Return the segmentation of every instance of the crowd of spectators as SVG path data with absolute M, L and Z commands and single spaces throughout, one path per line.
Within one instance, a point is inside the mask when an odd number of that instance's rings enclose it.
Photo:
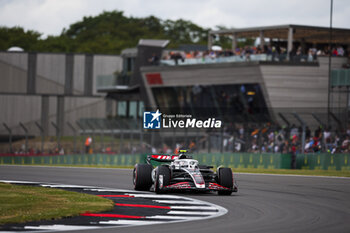
M 303 153 L 329 153 L 333 154 L 342 153 L 350 153 L 350 127 L 346 130 L 333 130 L 330 128 L 324 128 L 320 126 L 313 130 L 306 126 L 304 133 L 302 128 L 295 125 L 281 127 L 268 123 L 264 125 L 255 125 L 231 124 L 218 131 L 210 131 L 199 134 L 196 138 L 192 137 L 183 137 L 182 141 L 178 141 L 173 145 L 158 142 L 153 145 L 147 144 L 145 141 L 143 144 L 126 142 L 122 147 L 113 148 L 109 145 L 102 146 L 96 143 L 96 151 L 100 153 L 123 153 L 127 154 L 144 153 L 153 153 L 176 154 L 178 150 L 184 148 L 189 149 L 192 153 L 208 151 L 209 146 L 211 151 L 236 152 L 265 153 Z M 40 149 L 29 148 L 26 153 L 25 149 L 23 144 L 22 147 L 14 150 L 13 154 L 41 154 Z M 51 150 L 45 151 L 44 154 L 65 154 L 63 147 L 57 148 Z M 305 135 L 305 140 L 303 145 L 303 132 Z M 78 151 L 79 154 L 85 151 Z M 90 151 L 85 153 L 92 153 Z
M 302 46 L 297 46 L 293 47 L 291 52 L 287 53 L 287 49 L 285 46 L 275 45 L 266 45 L 264 46 L 250 46 L 238 47 L 234 50 L 226 49 L 220 50 L 194 51 L 168 51 L 164 53 L 162 59 L 165 60 L 174 60 L 176 65 L 181 60 L 182 62 L 188 59 L 214 59 L 222 57 L 240 56 L 242 58 L 249 61 L 252 55 L 258 55 L 263 54 L 267 55 L 267 60 L 276 61 L 285 61 L 289 56 L 291 61 L 313 61 L 317 59 L 317 56 L 327 56 L 331 53 L 332 56 L 349 56 L 350 52 L 349 49 L 345 49 L 340 45 L 335 46 L 330 49 L 328 45 L 323 48 L 319 48 L 311 47 L 302 49 Z
M 282 127 L 268 123 L 262 126 L 254 125 L 247 126 L 232 124 L 224 127 L 223 131 L 209 131 L 195 138 L 193 137 L 184 138 L 179 142 L 174 145 L 169 145 L 165 143 L 157 144 L 158 146 L 150 147 L 152 153 L 176 154 L 179 149 L 183 148 L 188 149 L 191 153 L 202 152 L 207 152 L 209 147 L 212 152 L 237 152 L 264 153 L 303 153 L 329 153 L 333 154 L 342 153 L 350 153 L 350 127 L 346 130 L 332 130 L 329 128 L 324 128 L 320 126 L 313 130 L 308 127 L 305 128 L 305 134 L 304 151 L 302 142 L 303 134 L 303 129 L 294 125 L 287 127 Z
M 327 128 L 319 127 L 312 131 L 309 127 L 306 126 L 305 131 L 300 127 L 293 125 L 289 127 L 281 127 L 276 125 L 266 124 L 265 126 L 259 127 L 257 126 L 243 127 L 243 125 L 226 127 L 224 131 L 223 143 L 225 151 L 250 152 L 257 153 L 265 152 L 276 153 L 288 153 L 292 152 L 297 153 L 314 153 L 325 152 L 334 154 L 335 153 L 350 153 L 350 127 L 346 130 L 331 130 L 331 128 Z M 305 136 L 304 149 L 302 140 L 303 136 L 305 132 Z

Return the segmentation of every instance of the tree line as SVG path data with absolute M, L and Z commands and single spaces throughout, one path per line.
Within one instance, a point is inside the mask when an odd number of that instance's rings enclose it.
M 193 22 L 181 19 L 175 20 L 162 20 L 154 16 L 142 18 L 130 17 L 125 17 L 122 11 L 111 11 L 109 12 L 104 12 L 97 16 L 93 17 L 84 17 L 81 21 L 71 24 L 68 29 L 63 29 L 60 35 L 56 36 L 49 36 L 45 39 L 41 39 L 42 33 L 31 30 L 25 30 L 20 27 L 0 27 L 0 50 L 5 51 L 9 48 L 15 46 L 22 47 L 25 51 L 48 52 L 61 52 L 115 54 L 119 54 L 125 48 L 135 47 L 140 39 L 166 39 L 170 40 L 169 48 L 176 48 L 182 44 L 193 44 L 206 45 L 209 28 L 205 28 L 195 24 Z M 227 37 L 222 37 L 215 40 L 215 44 L 219 45 L 225 48 L 231 48 L 231 40 Z M 220 29 L 224 29 L 221 25 Z

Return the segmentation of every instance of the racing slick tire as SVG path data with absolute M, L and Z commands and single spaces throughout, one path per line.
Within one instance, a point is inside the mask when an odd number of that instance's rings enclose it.
M 222 190 L 218 191 L 218 195 L 231 195 L 233 186 L 233 177 L 231 168 L 220 168 L 218 172 L 218 181 L 219 185 L 223 186 L 224 187 L 231 189 L 229 190 Z
M 147 164 L 136 164 L 133 171 L 133 179 L 134 189 L 140 191 L 149 191 L 152 185 L 152 179 L 151 175 L 153 168 L 151 165 Z
M 162 190 L 162 187 L 167 186 L 170 184 L 171 172 L 169 168 L 166 166 L 162 165 L 158 167 L 156 173 L 156 177 L 155 184 L 154 188 L 156 193 L 158 194 L 162 193 L 166 193 L 164 192 L 166 191 Z M 162 184 L 160 181 L 160 176 L 162 176 Z

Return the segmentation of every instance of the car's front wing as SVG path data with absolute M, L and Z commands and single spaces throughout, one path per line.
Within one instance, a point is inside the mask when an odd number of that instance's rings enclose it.
M 234 185 L 232 188 L 228 188 L 220 185 L 216 183 L 210 182 L 205 184 L 205 188 L 197 188 L 194 183 L 186 181 L 187 182 L 181 182 L 165 186 L 162 187 L 162 190 L 166 191 L 167 190 L 184 190 L 203 191 L 228 191 L 237 192 L 237 187 L 234 183 Z

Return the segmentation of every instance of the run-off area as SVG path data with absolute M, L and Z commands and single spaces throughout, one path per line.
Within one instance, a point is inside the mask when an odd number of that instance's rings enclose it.
M 28 185 L 63 189 L 69 191 L 80 192 L 104 197 L 113 200 L 115 206 L 112 211 L 100 213 L 82 213 L 80 216 L 48 221 L 43 221 L 20 224 L 12 224 L 0 226 L 0 232 L 7 231 L 22 231 L 26 232 L 35 231 L 52 231 L 94 229 L 99 228 L 144 225 L 189 221 L 217 217 L 223 215 L 228 212 L 225 208 L 206 202 L 186 197 L 175 195 L 159 195 L 148 192 L 141 192 L 130 190 L 113 189 L 96 187 L 71 185 L 42 183 L 23 181 L 16 181 L 0 180 L 2 182 L 20 185 Z

